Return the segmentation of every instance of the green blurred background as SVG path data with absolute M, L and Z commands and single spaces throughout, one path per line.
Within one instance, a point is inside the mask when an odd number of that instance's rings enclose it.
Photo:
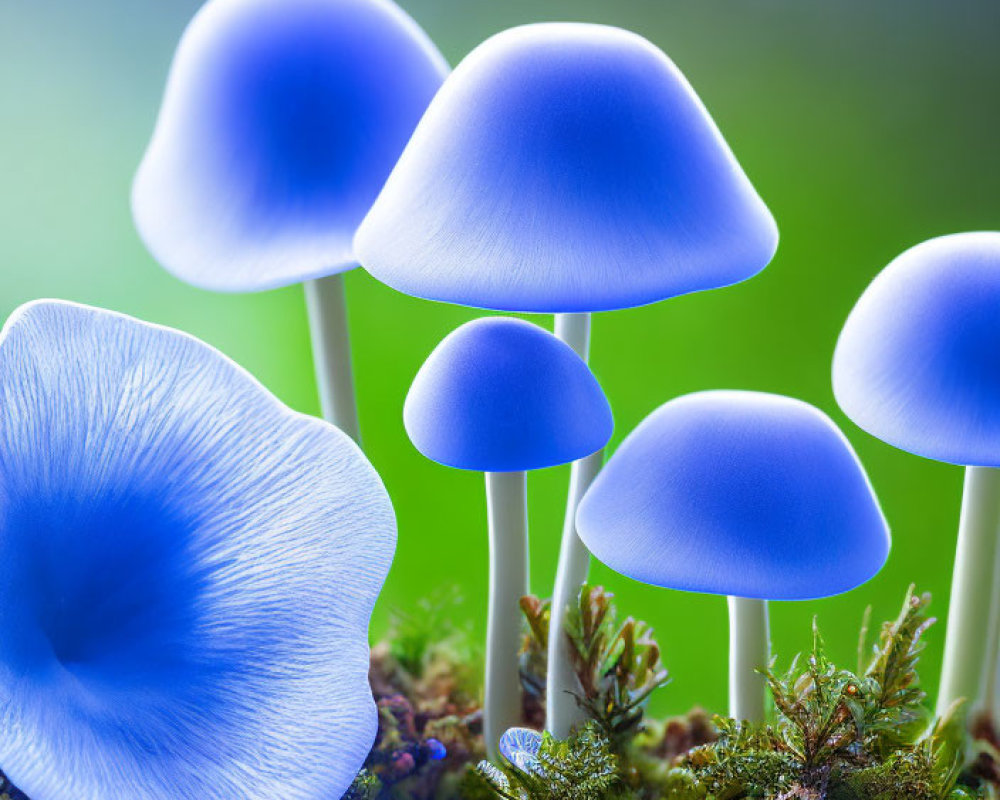
M 664 49 L 690 78 L 779 222 L 782 238 L 777 258 L 759 277 L 735 287 L 597 317 L 591 361 L 616 410 L 617 429 L 612 447 L 652 409 L 675 395 L 707 388 L 745 388 L 792 394 L 816 404 L 842 423 L 869 471 L 895 533 L 888 566 L 871 583 L 847 595 L 819 602 L 773 604 L 773 644 L 786 659 L 808 644 L 810 618 L 817 613 L 832 653 L 852 665 L 861 613 L 871 603 L 877 620 L 894 614 L 910 581 L 936 594 L 935 612 L 945 615 L 962 471 L 898 452 L 860 432 L 841 415 L 832 398 L 828 365 L 839 328 L 863 287 L 895 254 L 922 239 L 955 231 L 1000 227 L 1000 3 L 962 0 L 613 0 L 403 0 L 404 7 L 424 26 L 453 64 L 488 35 L 515 24 L 556 18 L 595 21 L 636 29 Z M 185 286 L 162 271 L 141 247 L 130 222 L 129 182 L 151 132 L 172 50 L 199 0 L 0 0 L 0 314 L 44 295 L 101 305 L 193 332 L 244 364 L 289 405 L 309 413 L 317 410 L 301 287 L 253 295 L 216 295 Z M 365 446 L 394 498 L 399 522 L 398 555 L 375 620 L 375 634 L 384 630 L 389 612 L 456 583 L 465 597 L 455 621 L 483 628 L 487 561 L 482 478 L 430 464 L 412 450 L 401 425 L 402 400 L 418 365 L 441 337 L 476 312 L 407 298 L 356 271 L 347 277 Z M 595 566 L 592 577 L 615 591 L 624 610 L 653 622 L 675 681 L 655 700 L 657 712 L 679 711 L 694 703 L 724 709 L 727 636 L 724 600 L 644 587 Z M 539 472 L 531 479 L 533 591 L 548 594 L 554 572 L 568 469 Z M 936 629 L 924 662 L 925 684 L 934 688 L 944 631 Z

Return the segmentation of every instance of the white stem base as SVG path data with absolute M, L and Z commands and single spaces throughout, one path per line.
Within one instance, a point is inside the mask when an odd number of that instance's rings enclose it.
M 519 671 L 519 653 L 522 643 L 522 614 L 519 601 L 528 591 L 529 563 L 526 476 L 524 472 L 486 473 L 487 506 L 489 523 L 490 559 L 490 577 L 484 700 L 484 736 L 488 759 L 497 760 L 499 739 L 507 729 L 521 725 L 522 704 Z
M 993 719 L 997 719 L 1000 711 L 997 706 L 1000 695 L 1000 542 L 998 542 L 993 573 L 994 577 L 990 607 L 989 635 L 985 649 L 984 666 L 981 682 L 983 689 L 979 709 L 988 713 Z
M 764 676 L 757 671 L 768 667 L 770 656 L 769 627 L 767 601 L 729 596 L 728 600 L 730 624 L 729 689 L 729 716 L 734 719 L 755 722 L 764 722 L 766 715 L 765 707 L 766 683 Z
M 308 281 L 304 285 L 311 337 L 315 371 L 323 418 L 335 425 L 360 444 L 360 434 L 353 374 L 343 273 Z
M 945 643 L 945 653 L 937 704 L 937 715 L 943 715 L 959 698 L 971 705 L 978 702 L 987 660 L 995 655 L 987 651 L 992 614 L 989 606 L 994 592 L 994 568 L 997 562 L 997 536 L 1000 529 L 1000 469 L 983 467 L 968 467 L 966 471 L 957 547 L 952 582 Z
M 569 608 L 576 604 L 581 586 L 586 582 L 590 563 L 590 553 L 577 534 L 575 520 L 578 504 L 603 464 L 603 450 L 573 463 L 572 468 L 559 559 L 552 599 L 547 658 L 546 707 L 546 730 L 559 739 L 567 738 L 574 728 L 586 721 L 586 716 L 574 698 L 583 691 L 573 667 L 570 641 L 566 633 L 565 620 Z M 555 318 L 555 334 L 584 360 L 588 359 L 591 328 L 591 314 L 557 314 Z
M 574 699 L 583 693 L 574 668 L 571 650 L 572 645 L 566 633 L 566 617 L 569 609 L 577 603 L 581 586 L 586 582 L 590 563 L 590 553 L 577 534 L 575 523 L 576 509 L 587 488 L 599 472 L 603 463 L 603 450 L 575 463 L 572 467 L 566 517 L 564 524 L 558 568 L 552 598 L 547 660 L 546 707 L 546 730 L 559 739 L 567 738 L 574 728 L 587 720 L 587 716 Z

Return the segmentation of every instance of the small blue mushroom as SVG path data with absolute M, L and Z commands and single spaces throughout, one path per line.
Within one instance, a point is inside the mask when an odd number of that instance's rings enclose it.
M 799 600 L 833 595 L 857 587 L 877 573 L 887 559 L 890 543 L 887 525 L 863 468 L 845 437 L 825 414 L 800 400 L 766 393 L 710 390 L 671 400 L 649 415 L 626 439 L 585 494 L 576 521 L 582 539 L 599 560 L 628 577 L 656 586 L 730 596 L 730 717 L 760 721 L 764 715 L 764 678 L 755 671 L 769 664 L 766 600 Z
M 967 467 L 946 637 L 945 654 L 937 708 L 942 717 L 960 697 L 973 704 L 979 702 L 984 672 L 991 677 L 986 688 L 994 694 L 997 635 L 1000 630 L 997 532 L 1000 525 L 1000 399 L 1000 232 L 971 232 L 935 238 L 907 250 L 886 267 L 868 287 L 849 316 L 838 341 L 833 364 L 833 387 L 840 406 L 860 427 L 897 448 L 928 458 Z
M 350 438 L 325 422 L 293 413 L 232 361 L 188 335 L 102 310 L 46 300 L 15 311 L 0 336 L 0 563 L 5 590 L 0 598 L 0 688 L 4 719 L 0 763 L 13 782 L 35 800 L 203 798 L 209 800 L 341 797 L 362 765 L 376 734 L 377 716 L 368 681 L 367 623 L 395 550 L 395 520 L 381 480 Z
M 640 35 L 614 27 L 574 23 L 541 23 L 514 28 L 489 38 L 461 62 L 432 102 L 356 238 L 356 249 L 364 269 L 390 286 L 413 296 L 511 312 L 556 313 L 556 333 L 587 360 L 592 313 L 651 303 L 685 293 L 717 288 L 748 279 L 766 266 L 777 249 L 776 224 L 688 81 L 665 54 Z M 565 642 L 564 617 L 586 577 L 590 559 L 573 526 L 577 503 L 603 462 L 602 452 L 573 467 L 550 625 L 547 729 L 562 739 L 582 717 L 568 690 L 577 687 Z
M 526 773 L 539 774 L 541 770 L 538 756 L 542 742 L 542 734 L 532 729 L 519 727 L 508 729 L 502 736 L 499 743 L 500 754 L 512 765 L 519 770 Z
M 341 272 L 357 267 L 351 239 L 448 70 L 445 62 L 420 27 L 390 0 L 210 0 L 191 21 L 178 47 L 154 133 L 133 184 L 132 205 L 136 226 L 150 252 L 167 270 L 191 284 L 216 291 L 257 291 L 305 281 L 324 414 L 357 440 L 357 424 Z
M 440 761 L 445 759 L 448 754 L 446 746 L 439 740 L 435 738 L 431 738 L 425 741 L 425 747 L 427 758 L 432 761 Z
M 428 357 L 413 381 L 404 406 L 404 425 L 415 447 L 429 459 L 451 467 L 486 472 L 491 562 L 485 686 L 484 731 L 488 754 L 495 758 L 502 733 L 520 722 L 521 708 L 518 657 L 521 641 L 521 614 L 518 601 L 528 590 L 526 471 L 554 466 L 584 457 L 606 445 L 613 429 L 611 411 L 604 394 L 588 367 L 567 345 L 543 329 L 518 319 L 491 316 L 468 323 L 449 334 Z

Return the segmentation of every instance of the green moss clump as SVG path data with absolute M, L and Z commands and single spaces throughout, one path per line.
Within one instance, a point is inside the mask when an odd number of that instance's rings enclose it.
M 679 800 L 757 798 L 784 800 L 950 800 L 979 796 L 973 786 L 959 784 L 965 742 L 964 723 L 954 712 L 944 720 L 931 721 L 915 668 L 924 645 L 921 637 L 933 621 L 925 614 L 930 597 L 909 591 L 898 619 L 884 625 L 869 662 L 856 672 L 836 667 L 825 655 L 822 640 L 814 624 L 814 646 L 808 658 L 797 657 L 782 675 L 769 668 L 767 677 L 776 712 L 775 723 L 762 725 L 719 719 L 719 741 L 690 751 L 673 772 L 679 787 L 671 794 Z
M 620 757 L 627 757 L 632 742 L 643 727 L 645 708 L 652 693 L 669 682 L 669 676 L 661 661 L 660 649 L 648 625 L 631 617 L 620 619 L 612 595 L 601 587 L 584 585 L 581 590 L 577 604 L 567 615 L 566 628 L 570 641 L 574 668 L 582 690 L 576 700 Z M 530 631 L 523 649 L 522 680 L 527 695 L 537 695 L 544 692 L 548 634 L 549 602 L 526 596 L 521 603 Z
M 380 780 L 366 769 L 363 769 L 354 780 L 343 800 L 377 800 L 385 788 Z
M 348 800 L 1000 800 L 1000 740 L 992 720 L 977 720 L 972 747 L 960 708 L 936 721 L 927 707 L 917 672 L 924 634 L 933 622 L 927 613 L 929 597 L 909 590 L 898 618 L 884 624 L 869 651 L 864 623 L 856 669 L 843 669 L 829 660 L 815 622 L 812 649 L 779 672 L 773 662 L 765 672 L 775 712 L 768 724 L 753 724 L 695 712 L 663 723 L 645 716 L 649 696 L 668 682 L 659 649 L 647 625 L 617 613 L 611 595 L 599 587 L 585 587 L 567 622 L 581 694 L 576 698 L 591 720 L 565 742 L 543 735 L 538 757 L 528 769 L 482 761 L 481 727 L 472 684 L 479 669 L 456 639 L 443 645 L 411 628 L 395 647 L 383 646 L 373 652 L 373 682 L 381 713 L 379 740 Z M 549 610 L 547 602 L 529 596 L 521 601 L 528 627 L 520 664 L 524 693 L 523 724 L 539 728 L 544 718 L 544 692 Z M 418 759 L 430 733 L 449 745 L 448 760 L 433 763 Z

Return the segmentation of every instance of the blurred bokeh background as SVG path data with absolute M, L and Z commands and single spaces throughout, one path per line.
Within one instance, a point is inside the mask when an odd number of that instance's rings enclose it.
M 1000 228 L 1000 8 L 993 0 L 700 0 L 402 0 L 453 64 L 484 38 L 506 27 L 537 20 L 570 19 L 610 23 L 638 31 L 663 48 L 690 78 L 778 221 L 783 236 L 777 258 L 759 277 L 736 287 L 597 317 L 591 362 L 614 405 L 617 427 L 612 447 L 652 409 L 675 395 L 707 388 L 745 388 L 792 394 L 819 405 L 843 425 L 866 465 L 895 533 L 888 567 L 869 584 L 841 598 L 772 607 L 774 647 L 786 659 L 808 644 L 810 619 L 817 614 L 832 654 L 853 665 L 861 613 L 870 603 L 878 620 L 894 614 L 909 582 L 934 593 L 936 614 L 945 615 L 960 496 L 962 470 L 900 453 L 862 433 L 844 418 L 832 399 L 828 366 L 839 327 L 865 285 L 895 254 L 920 240 L 954 231 Z M 301 287 L 253 295 L 217 295 L 187 287 L 162 271 L 145 252 L 133 231 L 128 204 L 130 180 L 152 129 L 174 44 L 200 0 L 0 0 L 0 315 L 37 296 L 60 297 L 107 307 L 194 332 L 247 367 L 288 404 L 308 413 L 318 412 Z M 394 499 L 399 521 L 398 555 L 374 622 L 377 636 L 392 612 L 456 584 L 465 599 L 451 612 L 457 622 L 483 628 L 487 555 L 482 477 L 432 465 L 412 450 L 401 425 L 401 407 L 410 379 L 440 337 L 477 312 L 403 297 L 356 270 L 347 281 L 364 440 Z M 624 611 L 653 622 L 674 680 L 656 699 L 655 710 L 664 714 L 695 704 L 724 708 L 727 636 L 724 600 L 643 587 L 595 566 L 592 578 L 614 590 Z M 554 573 L 568 469 L 541 472 L 531 478 L 533 591 L 548 595 Z M 943 630 L 933 630 L 923 668 L 928 689 L 936 684 Z

